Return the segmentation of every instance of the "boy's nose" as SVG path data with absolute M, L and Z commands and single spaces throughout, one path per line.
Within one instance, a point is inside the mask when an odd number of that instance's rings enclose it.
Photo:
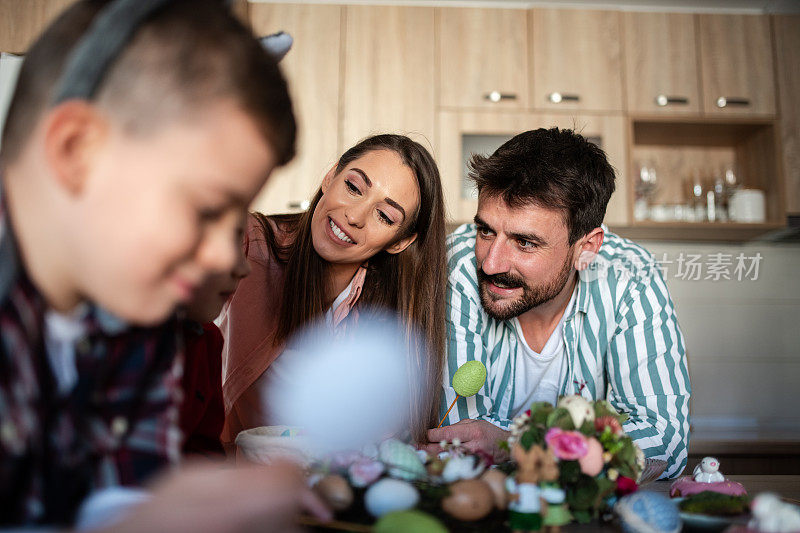
M 237 267 L 240 261 L 244 260 L 240 242 L 233 233 L 224 228 L 216 228 L 213 230 L 208 230 L 198 250 L 198 260 L 203 267 L 208 271 L 214 273 L 222 273 L 231 272 Z

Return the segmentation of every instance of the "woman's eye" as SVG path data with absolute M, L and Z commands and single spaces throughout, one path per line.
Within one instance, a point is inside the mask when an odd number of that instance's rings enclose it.
M 349 191 L 355 194 L 360 194 L 360 190 L 349 180 L 345 180 L 346 187 L 347 187 Z
M 394 224 L 394 221 L 387 215 L 382 211 L 379 210 L 378 213 L 381 220 L 390 226 Z

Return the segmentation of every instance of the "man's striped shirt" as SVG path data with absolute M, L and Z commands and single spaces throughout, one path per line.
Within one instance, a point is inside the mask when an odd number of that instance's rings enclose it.
M 649 457 L 667 460 L 668 465 L 663 477 L 676 477 L 685 467 L 687 460 L 690 386 L 683 338 L 666 285 L 652 255 L 643 248 L 606 230 L 604 241 L 594 262 L 580 273 L 575 306 L 565 321 L 563 332 L 567 361 L 567 377 L 561 386 L 560 394 L 581 394 L 588 399 L 606 398 L 618 411 L 628 413 L 630 417 L 623 427 Z M 448 356 L 441 410 L 442 416 L 456 395 L 451 385 L 453 373 L 468 360 L 481 360 L 489 371 L 485 385 L 475 396 L 459 400 L 444 425 L 453 424 L 462 419 L 483 419 L 505 429 L 510 426 L 515 396 L 514 378 L 519 340 L 510 321 L 499 321 L 487 316 L 480 303 L 475 254 L 476 229 L 472 223 L 460 227 L 447 238 L 449 270 L 447 304 Z

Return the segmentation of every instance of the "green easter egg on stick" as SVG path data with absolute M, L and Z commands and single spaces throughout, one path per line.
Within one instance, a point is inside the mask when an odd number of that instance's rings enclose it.
M 452 379 L 452 386 L 458 395 L 464 397 L 469 397 L 475 395 L 484 385 L 487 375 L 487 370 L 483 363 L 474 359 L 465 363 L 458 368 Z
M 441 421 L 437 427 L 441 427 L 444 421 L 456 403 L 459 397 L 469 397 L 475 395 L 484 385 L 487 375 L 487 371 L 485 366 L 481 361 L 473 360 L 465 363 L 458 368 L 453 377 L 452 381 L 452 385 L 456 393 L 456 397 L 450 405 Z

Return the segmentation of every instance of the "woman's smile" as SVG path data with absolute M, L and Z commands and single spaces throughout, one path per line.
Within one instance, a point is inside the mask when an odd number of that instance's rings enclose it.
M 328 234 L 335 243 L 346 246 L 355 245 L 356 243 L 352 236 L 344 230 L 330 217 L 328 217 Z

